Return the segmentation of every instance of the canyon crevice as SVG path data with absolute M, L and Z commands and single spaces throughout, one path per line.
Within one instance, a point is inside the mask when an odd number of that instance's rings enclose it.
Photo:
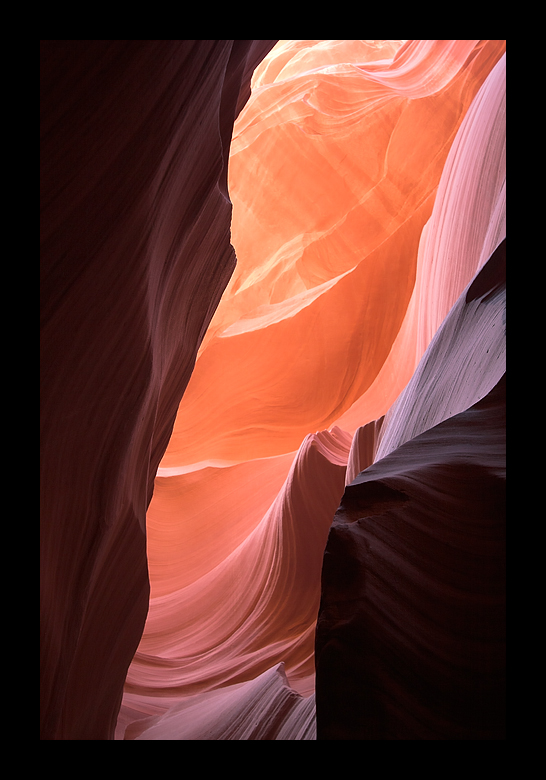
M 505 442 L 505 41 L 41 41 L 41 739 L 504 739 Z

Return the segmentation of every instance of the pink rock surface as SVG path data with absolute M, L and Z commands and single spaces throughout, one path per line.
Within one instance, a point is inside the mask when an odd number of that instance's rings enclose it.
M 328 536 L 322 575 L 322 595 L 316 637 L 317 739 L 506 739 L 505 640 L 505 340 L 506 283 L 505 240 L 464 291 L 436 333 L 406 388 L 380 424 L 370 423 L 355 433 L 350 459 L 375 460 L 348 485 Z
M 291 683 L 308 695 L 314 690 L 314 632 L 319 596 L 320 571 L 326 537 L 344 485 L 345 467 L 351 442 L 351 436 L 335 430 L 307 436 L 296 456 L 284 484 L 257 526 L 250 530 L 244 540 L 214 567 L 184 587 L 151 598 L 145 631 L 128 673 L 125 689 L 128 693 L 153 696 L 160 692 L 167 696 L 196 693 L 250 679 L 273 666 L 279 657 L 283 659 Z M 252 496 L 260 495 L 260 481 L 252 484 Z
M 172 705 L 164 714 L 141 719 L 132 723 L 125 732 L 125 739 L 146 740 L 307 740 L 316 738 L 314 696 L 304 699 L 288 685 L 282 663 L 252 680 L 202 694 L 186 697 L 177 704 Z
M 506 239 L 497 248 L 488 262 L 463 292 L 436 333 L 407 386 L 386 414 L 377 437 L 374 459 L 380 459 L 407 441 L 440 422 L 465 409 L 485 396 L 497 383 L 506 371 Z
M 344 488 L 380 458 L 406 452 L 414 437 L 447 422 L 489 393 L 504 371 L 504 290 L 476 275 L 496 250 L 495 269 L 504 250 L 505 41 L 280 41 L 157 41 L 43 42 L 43 150 L 42 521 L 43 739 L 112 739 L 118 711 L 116 739 L 314 739 L 314 646 L 324 548 Z M 371 503 L 383 511 L 386 498 L 381 495 Z

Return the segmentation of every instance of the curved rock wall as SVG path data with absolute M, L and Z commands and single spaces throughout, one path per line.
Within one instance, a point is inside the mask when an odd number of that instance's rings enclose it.
M 112 739 L 127 668 L 140 639 L 148 607 L 149 588 L 146 559 L 145 513 L 152 494 L 157 467 L 167 445 L 176 411 L 194 365 L 197 349 L 236 263 L 229 239 L 231 207 L 227 194 L 227 160 L 235 116 L 249 94 L 250 76 L 275 41 L 43 41 L 41 47 L 41 270 L 42 298 L 41 363 L 42 739 Z
M 503 237 L 504 189 L 504 41 L 441 42 L 282 41 L 268 54 L 254 74 L 252 96 L 235 125 L 229 168 L 229 187 L 234 206 L 231 234 L 239 262 L 204 339 L 158 475 L 148 515 L 148 549 L 151 577 L 150 610 L 142 641 L 128 674 L 119 728 L 141 717 L 157 717 L 183 702 L 185 695 L 204 696 L 220 686 L 240 685 L 283 661 L 290 686 L 310 700 L 314 694 L 314 612 L 319 599 L 318 571 L 331 511 L 349 481 L 378 458 L 378 447 L 409 438 L 475 403 L 497 383 L 504 361 L 503 296 L 488 307 L 456 301 Z M 434 333 L 455 303 L 459 314 L 427 357 L 406 396 L 393 404 L 413 374 Z M 437 374 L 449 390 L 431 405 L 430 396 Z M 463 367 L 460 384 L 454 382 L 455 366 Z M 414 406 L 420 430 L 406 413 Z M 460 211 L 466 216 L 454 231 L 453 221 Z M 477 177 L 465 174 L 468 161 Z
M 361 474 L 347 489 L 331 529 L 325 552 L 316 646 L 317 680 L 316 686 L 317 738 L 323 740 L 493 740 L 506 739 L 505 534 L 505 403 L 503 380 L 484 400 L 409 441 Z
M 239 261 L 204 340 L 194 372 L 178 414 L 162 467 L 178 468 L 199 462 L 238 462 L 297 450 L 306 434 L 337 424 L 350 431 L 384 414 L 407 383 L 432 336 L 468 282 L 497 244 L 480 254 L 492 211 L 496 208 L 503 177 L 503 116 L 496 102 L 477 96 L 486 80 L 503 87 L 502 41 L 407 41 L 389 63 L 355 61 L 354 42 L 347 42 L 347 59 L 339 64 L 320 64 L 325 46 L 309 46 L 307 69 L 284 78 L 288 63 L 271 84 L 258 74 L 256 90 L 236 123 L 229 166 L 229 187 L 234 206 L 232 237 Z M 476 223 L 464 216 L 465 241 L 457 245 L 448 206 L 453 214 L 476 214 Z M 485 178 L 474 160 L 486 149 L 485 168 L 495 173 Z M 421 325 L 434 309 L 433 327 Z M 442 200 L 439 215 L 434 212 L 437 191 Z M 275 47 L 268 61 L 287 53 Z M 469 165 L 480 182 L 465 173 Z M 431 247 L 433 241 L 442 248 L 442 256 Z M 262 65 L 266 73 L 273 73 L 266 60 Z M 336 41 L 338 59 L 344 50 Z
M 462 622 L 467 610 L 445 554 L 445 571 L 427 569 L 433 545 L 454 543 L 454 566 L 484 550 L 464 548 L 451 525 L 457 510 L 484 486 L 484 535 L 492 534 L 489 568 L 496 584 L 488 596 L 470 568 L 470 622 L 483 620 L 486 599 L 495 601 L 496 618 L 476 644 L 477 659 L 491 671 L 482 686 L 490 707 L 502 704 L 501 658 L 490 653 L 502 630 L 498 584 L 502 578 L 502 421 L 483 423 L 483 398 L 497 406 L 504 367 L 505 105 L 505 41 L 279 41 L 211 41 L 43 42 L 42 87 L 42 312 L 42 523 L 43 739 L 112 739 L 129 739 L 375 739 L 498 738 L 502 726 L 485 707 L 464 727 L 472 696 L 466 687 L 456 701 L 449 686 L 476 676 L 463 635 L 464 663 L 440 649 L 451 640 L 440 611 L 441 594 L 454 593 L 449 615 Z M 405 571 L 413 609 L 425 611 L 418 654 L 392 571 Z M 423 508 L 446 474 L 441 532 Z M 332 605 L 352 600 L 359 605 L 344 634 Z M 340 527 L 359 539 L 328 566 Z M 358 482 L 359 517 L 349 522 L 340 513 Z M 421 665 L 441 653 L 436 679 L 420 677 Z M 367 706 L 350 689 L 352 679 L 374 689 Z M 399 695 L 416 710 L 409 719 L 388 702 Z M 423 583 L 433 576 L 440 585 L 423 607 Z M 409 673 L 389 689 L 390 662 Z M 372 671 L 363 682 L 356 667 L 363 651 Z M 385 630 L 391 609 L 398 620 L 395 641 Z M 317 732 L 314 725 L 315 641 L 317 648 Z M 438 689 L 446 694 L 449 712 L 437 708 Z M 382 474 L 396 460 L 395 481 Z M 345 681 L 338 682 L 339 668 L 353 669 Z M 362 645 L 362 615 L 371 647 Z M 478 460 L 467 454 L 476 436 Z M 389 520 L 378 531 L 372 517 Z

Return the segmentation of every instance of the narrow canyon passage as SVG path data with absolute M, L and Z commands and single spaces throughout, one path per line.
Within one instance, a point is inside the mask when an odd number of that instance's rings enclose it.
M 314 631 L 319 602 L 323 551 L 333 515 L 343 495 L 346 467 L 355 431 L 385 414 L 408 382 L 433 333 L 498 241 L 498 231 L 483 244 L 492 219 L 488 210 L 468 252 L 457 248 L 466 265 L 444 268 L 423 242 L 425 227 L 436 229 L 435 241 L 453 242 L 454 225 L 435 227 L 434 204 L 456 135 L 488 73 L 502 52 L 502 44 L 473 42 L 412 42 L 397 69 L 392 59 L 402 46 L 402 41 L 281 41 L 254 72 L 252 96 L 234 126 L 228 180 L 233 209 L 231 237 L 238 263 L 206 334 L 157 477 L 154 494 L 147 516 L 151 601 L 143 638 L 128 674 L 124 705 L 156 715 L 165 704 L 157 696 L 185 697 L 252 680 L 282 662 L 291 687 L 306 698 L 315 695 Z M 503 192 L 495 170 L 488 195 L 490 211 L 496 208 Z M 466 251 L 469 240 L 459 234 L 454 238 Z M 471 138 L 464 153 L 478 153 Z
M 48 207 L 44 242 L 53 260 L 46 265 L 45 336 L 43 570 L 44 739 L 491 739 L 503 730 L 487 708 L 464 730 L 477 672 L 471 661 L 450 683 L 469 694 L 452 702 L 449 675 L 472 644 L 485 686 L 481 692 L 500 712 L 502 657 L 495 653 L 502 636 L 502 419 L 502 380 L 505 370 L 505 41 L 390 41 L 103 42 L 100 46 L 45 47 L 51 71 L 45 129 L 76 140 L 61 188 L 58 171 L 45 178 Z M 458 549 L 444 564 L 482 554 L 495 584 L 451 579 L 428 562 L 435 521 L 430 505 L 437 506 L 440 543 Z M 410 584 L 409 620 L 426 611 L 420 654 L 412 654 L 416 639 L 400 617 L 393 561 Z M 454 533 L 460 514 L 490 518 L 475 548 Z M 73 251 L 67 227 L 79 220 L 84 250 L 73 279 L 58 258 Z M 438 675 L 447 710 L 436 704 L 436 678 L 423 683 L 419 671 L 441 655 L 445 663 Z M 461 628 L 455 649 L 435 587 L 446 597 Z M 65 129 L 62 90 L 74 89 L 76 130 Z M 389 523 L 411 530 L 394 545 Z M 70 58 L 82 63 L 71 76 L 59 74 Z M 88 183 L 73 203 L 68 196 L 87 175 Z M 411 717 L 389 703 L 411 700 Z M 424 580 L 436 607 L 422 606 Z M 370 674 L 358 672 L 359 658 L 368 658 Z M 478 640 L 473 623 L 491 624 Z M 456 589 L 470 593 L 469 600 L 451 598 Z M 479 510 L 464 508 L 484 494 Z

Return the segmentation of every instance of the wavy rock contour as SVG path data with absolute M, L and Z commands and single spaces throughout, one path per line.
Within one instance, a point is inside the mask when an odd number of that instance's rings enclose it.
M 126 672 L 141 636 L 148 607 L 149 588 L 146 559 L 145 517 L 158 465 L 167 445 L 177 408 L 192 371 L 198 347 L 236 262 L 229 238 L 231 206 L 227 193 L 227 162 L 234 118 L 248 96 L 251 73 L 274 41 L 43 41 L 41 47 L 41 323 L 41 735 L 43 739 L 112 739 Z
M 239 262 L 207 333 L 161 466 L 172 468 L 197 462 L 218 461 L 232 463 L 296 450 L 307 433 L 331 427 L 358 401 L 359 426 L 384 414 L 410 378 L 433 333 L 418 348 L 416 332 L 409 335 L 392 368 L 398 379 L 373 387 L 395 343 L 414 293 L 422 232 L 431 215 L 445 165 L 459 129 L 477 93 L 503 53 L 503 42 L 451 41 L 406 41 L 389 65 L 344 63 L 310 70 L 258 86 L 236 124 L 230 159 L 229 185 L 234 207 L 232 238 Z M 447 295 L 436 329 L 476 270 L 457 255 L 456 269 L 442 271 Z M 437 294 L 430 287 L 430 252 L 425 259 L 424 300 L 419 302 L 419 317 Z M 458 287 L 447 281 L 450 273 L 463 280 Z M 500 153 L 495 144 L 490 152 L 494 159 Z M 410 327 L 419 327 L 414 312 Z
M 504 376 L 486 397 L 473 406 L 413 438 L 360 474 L 347 488 L 329 534 L 322 575 L 322 594 L 316 638 L 316 683 L 317 739 L 322 740 L 493 740 L 506 738 L 505 554 L 505 384 Z
M 398 400 L 399 415 L 388 411 L 410 378 L 443 318 L 503 237 L 504 93 L 504 42 L 283 42 L 269 53 L 254 75 L 252 97 L 236 124 L 230 164 L 230 190 L 234 203 L 232 235 L 239 263 L 202 344 L 195 371 L 180 408 L 171 441 L 158 471 L 157 488 L 149 512 L 149 561 L 156 561 L 149 620 L 128 676 L 119 733 L 132 718 L 154 716 L 184 698 L 260 676 L 275 663 L 284 662 L 290 685 L 313 701 L 312 621 L 292 622 L 291 577 L 278 576 L 286 567 L 301 567 L 302 588 L 296 597 L 316 605 L 319 593 L 293 529 L 313 539 L 323 514 L 314 515 L 318 494 L 331 479 L 331 496 L 375 460 L 379 448 L 403 430 L 407 438 L 417 435 Z M 424 430 L 483 397 L 495 383 L 504 364 L 503 330 L 489 361 L 486 343 L 502 311 L 477 305 L 462 315 L 469 340 L 475 340 L 474 370 L 456 403 L 430 411 L 423 396 Z M 292 471 L 278 497 L 278 486 L 310 428 L 327 442 L 326 425 L 343 444 L 335 454 Z M 456 354 L 444 333 L 428 371 L 447 371 Z M 236 582 L 250 569 L 253 578 L 244 599 L 219 583 Z M 476 179 L 465 174 L 470 159 L 474 170 L 486 149 L 479 199 L 476 195 Z M 264 555 L 258 563 L 250 540 L 259 536 Z M 258 598 L 259 609 L 245 614 L 245 598 Z M 297 150 L 297 167 L 280 164 Z M 461 210 L 466 215 L 454 232 L 452 221 Z M 485 358 L 494 369 L 479 373 L 480 361 Z M 208 560 L 204 527 L 213 542 Z M 160 710 L 154 695 L 163 695 Z M 390 289 L 395 278 L 402 287 Z
M 44 41 L 42 56 L 42 739 L 113 739 L 130 739 L 314 739 L 315 631 L 324 548 L 335 509 L 360 479 L 367 509 L 364 547 L 352 546 L 333 583 L 323 579 L 319 661 L 318 738 L 406 738 L 496 738 L 502 726 L 483 708 L 464 726 L 475 668 L 461 633 L 462 662 L 443 652 L 447 629 L 419 583 L 435 576 L 444 597 L 464 586 L 447 571 L 427 569 L 446 537 L 455 542 L 455 559 L 469 553 L 450 526 L 454 510 L 482 485 L 484 526 L 470 553 L 483 559 L 481 543 L 490 533 L 489 572 L 500 582 L 502 571 L 494 507 L 500 506 L 500 416 L 491 421 L 504 369 L 504 287 L 500 281 L 505 231 L 505 41 L 280 41 L 170 41 Z M 328 701 L 338 669 L 327 632 L 330 584 L 345 602 L 344 580 L 368 584 L 366 549 L 377 530 L 382 552 L 373 559 L 372 613 L 370 657 L 373 694 L 362 714 L 353 695 L 355 726 L 337 718 L 339 700 Z M 474 656 L 486 665 L 484 698 L 500 705 L 500 656 L 490 651 L 501 627 L 498 589 L 487 595 L 498 618 L 487 623 L 481 583 L 469 566 L 470 620 L 486 620 Z M 369 525 L 370 513 L 396 518 L 412 532 L 391 545 L 417 609 L 423 611 L 423 643 L 413 655 L 411 629 L 399 618 L 397 585 L 389 580 L 391 530 Z M 375 651 L 386 645 L 385 624 L 398 626 L 385 669 L 395 656 L 409 673 L 390 689 Z M 442 539 L 436 538 L 425 506 L 446 471 Z M 435 686 L 419 676 L 419 662 L 441 652 L 435 670 L 450 711 L 438 709 Z M 361 649 L 358 617 L 355 646 L 347 633 L 332 642 L 347 669 Z M 425 692 L 421 712 L 406 719 L 396 696 L 416 702 L 419 683 Z M 476 458 L 469 465 L 462 455 L 469 430 L 477 439 Z M 455 623 L 466 609 L 456 593 L 448 608 Z M 454 443 L 450 456 L 437 439 L 438 428 Z M 454 678 L 462 674 L 459 700 L 451 694 Z M 379 470 L 396 462 L 394 483 Z

